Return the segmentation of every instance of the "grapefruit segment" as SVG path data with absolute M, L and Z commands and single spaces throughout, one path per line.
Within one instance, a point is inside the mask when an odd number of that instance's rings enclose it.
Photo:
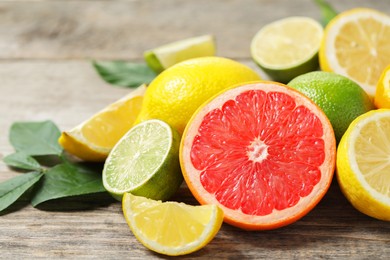
M 188 186 L 194 195 L 201 204 L 217 204 L 224 210 L 226 222 L 239 227 L 252 230 L 271 229 L 289 224 L 301 218 L 317 204 L 326 192 L 331 182 L 335 166 L 335 153 L 336 149 L 334 133 L 329 121 L 321 109 L 303 95 L 282 84 L 271 82 L 256 82 L 237 86 L 220 94 L 204 104 L 194 115 L 187 126 L 182 138 L 180 156 L 182 171 Z

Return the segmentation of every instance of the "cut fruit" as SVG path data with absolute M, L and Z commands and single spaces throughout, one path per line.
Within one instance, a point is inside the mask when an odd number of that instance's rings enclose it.
M 377 110 L 373 110 L 360 116 L 354 120 L 342 138 L 338 147 L 337 158 L 337 177 L 341 190 L 354 207 L 361 212 L 369 216 L 382 220 L 390 221 L 390 127 L 390 109 L 381 109 Z
M 113 103 L 97 113 L 90 118 L 68 131 L 63 132 L 59 139 L 59 143 L 67 152 L 87 161 L 104 161 L 113 147 L 117 142 L 133 125 L 141 109 L 144 94 L 146 90 L 146 85 L 142 85 L 124 97 Z
M 296 76 L 303 74 L 307 72 L 317 70 L 319 66 L 318 61 L 318 53 L 323 34 L 323 28 L 316 20 L 306 17 L 291 17 L 276 21 L 265 26 L 255 35 L 251 43 L 251 55 L 255 62 L 273 79 L 280 82 L 286 83 Z
M 214 56 L 216 51 L 214 37 L 210 35 L 204 35 L 179 41 L 164 45 L 154 49 L 146 51 L 144 55 L 145 60 L 150 68 L 152 68 L 155 72 L 159 73 L 175 64 L 188 59 L 200 57 L 210 56 Z
M 342 75 L 348 77 L 356 82 L 372 97 L 374 96 L 377 83 L 382 72 L 387 65 L 390 64 L 390 45 L 389 41 L 390 29 L 390 16 L 371 9 L 363 8 L 358 8 L 343 12 L 337 16 L 327 25 L 320 51 L 320 65 L 322 70 L 327 71 L 332 71 Z
M 172 256 L 189 254 L 202 248 L 208 244 L 215 236 L 219 230 L 223 222 L 223 211 L 214 205 L 198 206 L 192 206 L 176 202 L 162 202 L 136 196 L 126 193 L 123 198 L 122 207 L 125 218 L 130 228 L 137 239 L 147 248 L 158 253 Z
M 178 133 L 166 123 L 160 120 L 147 120 L 131 128 L 118 142 L 114 147 L 107 158 L 103 170 L 103 184 L 106 190 L 116 199 L 121 200 L 124 193 L 130 192 L 136 195 L 142 196 L 153 199 L 162 200 L 168 199 L 175 193 L 182 183 L 183 179 L 180 169 L 178 154 L 179 154 L 180 137 Z
M 194 115 L 188 124 L 182 137 L 180 152 L 180 162 L 185 180 L 192 193 L 201 204 L 217 204 L 224 212 L 226 222 L 241 228 L 251 230 L 271 229 L 287 225 L 301 218 L 313 208 L 325 194 L 331 182 L 335 166 L 335 137 L 331 124 L 321 109 L 304 95 L 280 83 L 264 82 L 245 83 L 221 93 L 202 106 Z
M 375 104 L 377 108 L 386 108 L 390 109 L 390 66 L 389 64 L 384 70 L 378 82 L 374 99 L 374 104 Z

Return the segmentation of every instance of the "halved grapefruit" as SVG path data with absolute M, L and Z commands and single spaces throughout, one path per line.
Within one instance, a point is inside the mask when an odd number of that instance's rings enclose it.
M 329 188 L 334 173 L 336 148 L 334 132 L 329 121 L 320 108 L 302 94 L 280 83 L 263 81 L 241 84 L 219 94 L 201 106 L 188 123 L 182 137 L 180 155 L 181 168 L 186 182 L 193 195 L 202 204 L 216 204 L 224 211 L 226 223 L 248 230 L 262 230 L 278 228 L 294 222 L 308 213 L 321 199 Z

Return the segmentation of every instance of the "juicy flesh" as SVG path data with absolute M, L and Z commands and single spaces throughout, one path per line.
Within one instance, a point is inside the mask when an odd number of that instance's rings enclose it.
M 390 62 L 390 43 L 389 39 L 390 31 L 390 26 L 382 23 L 373 18 L 361 18 L 360 20 L 348 22 L 340 30 L 335 42 L 337 59 L 341 67 L 345 68 L 347 74 L 357 81 L 361 83 L 373 86 L 376 85 L 382 71 Z
M 374 189 L 383 195 L 390 197 L 390 120 L 387 118 L 383 118 L 376 121 L 372 121 L 366 124 L 361 130 L 360 134 L 357 138 L 355 144 L 356 161 L 360 171 L 369 185 Z
M 121 141 L 110 156 L 110 160 L 106 162 L 107 183 L 112 187 L 117 187 L 118 190 L 125 191 L 140 185 L 157 171 L 166 157 L 167 152 L 171 146 L 171 137 L 166 128 L 158 123 L 147 124 L 139 125 L 129 132 L 126 138 Z
M 319 47 L 322 36 L 322 31 L 317 26 L 305 21 L 294 20 L 275 26 L 271 26 L 264 29 L 263 30 L 256 43 L 256 56 L 259 57 L 263 64 L 261 65 L 276 67 L 280 67 L 287 68 L 299 64 L 308 60 L 315 54 Z
M 199 207 L 191 206 L 180 203 L 169 202 L 163 203 L 159 201 L 153 202 L 153 204 L 149 203 L 145 200 L 137 204 L 131 204 L 134 220 L 134 222 L 139 230 L 142 230 L 143 236 L 152 241 L 154 241 L 163 246 L 176 247 L 182 247 L 192 242 L 197 241 L 211 221 L 213 216 L 213 212 L 211 207 Z
M 194 139 L 190 155 L 193 166 L 199 171 L 201 184 L 210 193 L 225 207 L 235 210 L 241 210 L 244 214 L 253 215 L 268 215 L 274 210 L 282 210 L 296 205 L 301 198 L 310 194 L 314 186 L 321 180 L 321 172 L 319 168 L 324 161 L 325 156 L 322 123 L 307 107 L 301 105 L 297 106 L 294 99 L 287 94 L 279 92 L 265 92 L 261 90 L 250 90 L 237 95 L 234 100 L 229 100 L 220 108 L 212 110 L 206 114 Z
M 116 104 L 112 104 L 109 108 L 90 120 L 91 121 L 82 128 L 82 133 L 85 138 L 90 142 L 98 146 L 106 148 L 112 148 L 118 141 L 132 126 L 141 108 L 143 97 L 139 96 L 132 99 L 123 104 L 121 103 Z

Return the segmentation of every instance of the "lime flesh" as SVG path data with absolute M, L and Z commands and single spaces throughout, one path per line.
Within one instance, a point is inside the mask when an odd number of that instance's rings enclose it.
M 163 121 L 152 119 L 154 120 L 148 120 L 131 128 L 115 146 L 109 155 L 105 163 L 103 171 L 103 183 L 106 190 L 112 194 L 116 199 L 120 200 L 125 192 L 129 192 L 135 195 L 142 196 L 157 200 L 165 200 L 169 198 L 174 194 L 181 184 L 183 180 L 180 169 L 178 155 L 180 139 L 179 134 Z
M 159 73 L 175 64 L 188 59 L 200 57 L 210 56 L 214 56 L 216 51 L 215 42 L 213 36 L 209 35 L 203 35 L 205 36 L 194 37 L 164 45 L 154 49 L 146 51 L 144 54 L 144 58 L 150 68 L 152 68 L 155 72 Z
M 304 73 L 318 69 L 318 53 L 323 33 L 323 29 L 319 23 L 313 19 L 306 17 L 290 17 L 276 21 L 265 26 L 255 35 L 251 43 L 251 55 L 255 62 L 273 79 L 280 82 L 285 83 L 297 76 Z

